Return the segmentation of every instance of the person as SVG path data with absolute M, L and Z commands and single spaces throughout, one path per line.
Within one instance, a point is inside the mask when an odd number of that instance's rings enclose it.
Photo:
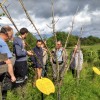
M 32 55 L 31 51 L 26 51 L 25 48 L 26 45 L 24 40 L 26 39 L 28 33 L 28 29 L 24 28 L 21 28 L 20 31 L 20 35 L 14 38 L 13 43 L 13 51 L 16 57 L 16 60 L 14 66 L 15 70 L 14 71 L 16 78 L 21 80 L 22 78 L 22 80 L 27 78 L 28 69 L 27 62 L 27 55 Z
M 16 78 L 13 71 L 13 66 L 11 61 L 12 55 L 12 53 L 10 51 L 8 46 L 6 42 L 7 41 L 11 39 L 12 39 L 13 35 L 13 29 L 9 26 L 4 26 L 1 28 L 0 35 L 0 53 L 2 54 L 6 53 L 8 58 L 6 61 L 2 62 L 1 61 L 1 66 L 3 64 L 7 64 L 8 66 L 8 72 L 11 78 L 11 81 L 14 82 L 16 81 Z
M 50 61 L 52 65 L 53 73 L 53 79 L 56 80 L 57 80 L 57 69 L 58 71 L 57 66 L 57 61 L 59 65 L 59 72 L 60 80 L 62 80 L 64 73 L 64 72 L 66 68 L 68 56 L 66 51 L 62 46 L 62 45 L 61 41 L 57 41 L 56 46 L 56 48 L 52 50 L 52 52 L 53 58 L 51 55 Z
M 43 61 L 43 51 L 41 47 L 41 40 L 37 40 L 36 45 L 36 46 L 37 47 L 33 48 L 34 56 L 33 55 L 31 59 L 33 63 L 36 70 L 37 75 L 37 79 L 40 79 L 42 75 Z
M 43 64 L 42 75 L 43 77 L 47 76 L 47 63 L 48 57 L 47 50 L 45 46 L 46 41 L 42 41 L 41 47 L 43 51 Z
M 75 47 L 72 53 L 72 55 L 71 55 L 71 64 L 70 64 L 70 69 L 71 69 L 73 77 L 75 78 L 78 77 L 79 78 L 80 71 L 82 70 L 82 64 L 83 64 L 83 54 L 81 50 L 79 50 L 79 45 L 75 45 Z M 79 71 L 79 72 L 78 71 Z M 78 73 L 77 72 L 78 72 Z

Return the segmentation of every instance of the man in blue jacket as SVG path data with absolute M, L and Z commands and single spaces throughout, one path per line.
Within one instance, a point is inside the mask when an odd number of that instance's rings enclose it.
M 13 33 L 13 29 L 9 26 L 5 26 L 1 28 L 0 35 L 0 52 L 1 54 L 5 54 L 6 52 L 8 59 L 6 61 L 2 62 L 0 62 L 0 65 L 5 64 L 9 65 L 8 66 L 8 72 L 11 78 L 11 81 L 14 82 L 16 81 L 16 79 L 14 75 L 12 62 L 11 61 L 12 55 L 6 42 L 7 40 L 12 39 Z

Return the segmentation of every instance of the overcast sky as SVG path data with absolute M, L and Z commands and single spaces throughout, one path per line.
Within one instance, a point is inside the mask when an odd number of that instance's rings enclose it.
M 79 9 L 77 13 L 75 18 L 75 22 L 73 32 L 72 34 L 77 35 L 75 34 L 79 35 L 80 33 L 80 28 L 83 26 L 84 31 L 82 36 L 87 36 L 91 35 L 95 36 L 100 37 L 100 0 L 54 0 L 55 20 L 59 20 L 56 25 L 56 31 L 63 31 L 68 32 L 70 28 L 72 21 L 74 15 L 79 5 Z M 51 1 L 49 0 L 23 0 L 24 4 L 36 26 L 39 30 L 41 34 L 45 34 L 47 35 L 51 33 L 52 33 L 52 30 L 46 26 L 49 25 L 51 26 L 52 17 L 51 19 Z M 6 0 L 8 1 L 4 4 L 9 7 L 8 8 L 8 9 L 12 17 L 18 28 L 19 29 L 23 27 L 27 27 L 32 33 L 36 34 L 36 32 L 27 18 L 18 0 Z M 0 24 L 1 26 L 6 25 L 12 25 L 6 16 L 5 16 L 1 18 L 3 19 L 1 21 L 0 19 Z M 0 8 L 0 13 L 2 13 L 2 11 Z M 4 0 L 0 0 L 1 3 Z M 16 32 L 15 28 L 14 31 Z

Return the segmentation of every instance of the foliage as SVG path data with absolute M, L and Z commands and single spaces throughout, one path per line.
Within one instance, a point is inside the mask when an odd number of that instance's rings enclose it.
M 98 55 L 100 61 L 100 50 L 96 51 L 98 52 Z
M 63 46 L 65 45 L 65 42 L 67 38 L 68 34 L 69 33 L 62 32 L 58 32 L 56 33 L 58 42 L 60 40 L 61 41 Z M 76 36 L 70 35 L 68 44 L 68 48 L 69 46 L 73 46 L 77 43 L 78 37 Z M 54 48 L 55 44 L 55 37 L 53 36 L 51 37 L 47 40 L 47 44 L 49 48 Z
M 8 46 L 11 52 L 13 52 L 13 42 L 11 41 L 7 41 Z
M 98 59 L 98 57 L 97 52 L 95 52 L 91 50 L 92 51 L 83 50 L 84 58 L 85 61 L 92 63 Z
M 29 33 L 26 39 L 26 41 L 29 46 L 27 46 L 28 51 L 29 50 L 33 48 L 36 44 L 36 40 L 38 40 L 31 34 L 33 33 Z
M 85 47 L 82 47 L 82 49 L 84 57 L 84 61 L 90 63 L 95 65 L 93 66 L 98 66 L 99 68 L 100 64 L 100 51 L 98 47 L 100 46 L 100 44 L 98 45 L 89 46 Z
M 100 38 L 95 37 L 91 36 L 83 38 L 81 38 L 81 44 L 84 45 L 93 45 L 99 43 L 100 43 Z M 62 42 L 63 47 L 65 44 L 66 38 L 67 40 L 68 33 L 64 32 L 57 32 L 56 34 L 57 36 L 57 40 L 61 40 Z M 67 46 L 68 47 L 76 45 L 78 40 L 78 36 L 70 35 Z M 53 36 L 51 37 L 47 40 L 47 44 L 50 49 L 53 48 L 54 48 L 55 44 L 55 37 Z
M 82 42 L 81 41 L 82 45 L 93 45 L 99 43 L 100 43 L 100 38 L 95 37 L 91 36 L 87 37 L 88 38 L 84 37 L 86 38 L 81 38 L 81 40 Z
M 100 76 L 97 76 L 96 73 L 94 77 L 91 64 L 85 63 L 84 62 L 84 66 L 81 74 L 80 81 L 79 85 L 77 85 L 76 79 L 73 78 L 71 74 L 71 71 L 68 71 L 68 73 L 66 73 L 64 78 L 63 85 L 61 87 L 61 100 L 88 100 L 86 99 L 91 100 L 99 100 L 100 96 Z M 31 81 L 28 81 L 26 85 L 24 87 L 20 87 L 12 91 L 9 91 L 7 95 L 7 100 L 41 100 L 41 94 L 36 87 L 32 87 L 32 85 Z M 56 94 L 57 90 L 55 93 L 48 96 L 46 95 L 44 95 L 44 100 L 56 100 L 57 96 Z

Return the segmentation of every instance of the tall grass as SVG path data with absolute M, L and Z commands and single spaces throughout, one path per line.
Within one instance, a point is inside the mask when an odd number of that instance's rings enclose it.
M 83 69 L 81 73 L 79 84 L 78 86 L 76 80 L 76 79 L 72 77 L 71 71 L 69 70 L 66 74 L 64 78 L 63 85 L 62 83 L 61 90 L 61 100 L 100 100 L 100 76 L 97 75 L 93 73 L 92 66 L 91 64 L 85 63 L 84 64 Z M 37 88 L 32 86 L 32 85 L 31 81 L 28 81 L 26 85 L 24 87 L 20 87 L 14 90 L 10 91 L 8 91 L 7 98 L 7 100 L 41 100 L 41 94 Z M 44 100 L 56 100 L 56 93 L 55 93 L 53 94 L 52 94 L 48 96 L 44 95 Z

